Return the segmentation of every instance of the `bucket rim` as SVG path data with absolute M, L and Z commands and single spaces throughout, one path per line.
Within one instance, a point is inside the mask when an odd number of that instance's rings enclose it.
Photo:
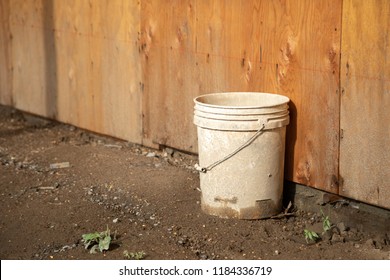
M 247 109 L 268 108 L 277 107 L 283 105 L 284 105 L 290 102 L 290 99 L 286 96 L 274 93 L 260 92 L 247 92 L 234 91 L 230 92 L 210 93 L 198 96 L 193 99 L 194 103 L 200 106 L 211 107 L 211 108 L 232 109 Z M 240 105 L 235 106 L 233 105 L 221 105 L 206 103 L 199 100 L 201 99 L 208 98 L 212 98 L 216 96 L 226 95 L 228 96 L 237 95 L 237 94 L 241 95 L 244 94 L 248 94 L 265 95 L 272 96 L 272 98 L 278 99 L 280 99 L 271 105 L 252 105 L 248 106 Z

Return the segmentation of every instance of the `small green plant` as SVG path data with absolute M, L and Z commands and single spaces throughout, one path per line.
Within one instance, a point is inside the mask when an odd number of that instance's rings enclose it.
M 320 238 L 318 234 L 316 232 L 306 229 L 305 228 L 304 233 L 305 239 L 308 244 L 309 242 L 310 241 L 315 242 Z
M 109 227 L 108 229 L 108 225 L 106 230 L 107 231 L 84 234 L 82 236 L 82 241 L 84 242 L 85 248 L 86 249 L 90 248 L 90 254 L 95 253 L 98 248 L 100 252 L 107 251 L 109 248 L 111 241 L 111 237 Z
M 330 221 L 329 216 L 325 216 L 325 215 L 322 210 L 321 208 L 322 219 L 323 229 L 323 231 L 324 229 L 323 234 L 332 228 L 332 225 Z
M 129 253 L 126 249 L 123 253 L 124 257 L 128 259 L 140 260 L 145 258 L 146 255 L 145 252 L 141 251 L 137 252 L 133 253 L 135 252 L 131 252 Z

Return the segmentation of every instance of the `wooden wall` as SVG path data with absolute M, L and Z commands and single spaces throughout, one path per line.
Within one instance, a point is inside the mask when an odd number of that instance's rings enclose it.
M 390 166 L 389 135 L 388 123 L 389 95 L 389 2 L 385 0 L 330 0 L 326 1 L 304 0 L 141 0 L 137 1 L 119 0 L 0 0 L 1 15 L 0 38 L 0 103 L 12 105 L 19 109 L 152 147 L 166 146 L 197 153 L 196 128 L 193 123 L 193 98 L 202 94 L 227 91 L 261 91 L 282 94 L 289 97 L 291 122 L 287 130 L 286 178 L 292 181 L 385 207 L 390 208 L 390 175 L 386 166 Z
M 138 42 L 140 19 L 140 3 L 133 1 L 109 0 L 89 1 L 85 0 L 59 1 L 35 0 L 1 0 L 1 5 L 9 7 L 9 27 L 12 40 L 3 40 L 9 44 L 11 55 L 5 55 L 6 50 L 1 53 L 5 58 L 10 59 L 13 70 L 10 86 L 2 88 L 1 96 L 4 104 L 9 104 L 6 96 L 11 93 L 13 106 L 22 110 L 76 125 L 87 129 L 140 143 L 142 139 L 141 94 L 141 69 L 138 51 Z M 1 67 L 2 74 L 5 67 Z M 3 21 L 3 27 L 7 21 Z
M 342 96 L 341 101 L 341 120 L 342 137 L 340 144 L 340 173 L 343 182 L 339 194 L 376 205 L 390 208 L 390 1 L 384 0 L 346 0 L 344 4 L 342 50 L 341 77 Z
M 9 19 L 10 13 L 10 8 L 9 1 L 4 1 L 0 0 L 0 104 L 12 105 L 12 60 L 11 62 L 12 54 L 11 43 L 12 39 L 10 29 L 10 23 Z
M 200 94 L 229 91 L 262 91 L 282 94 L 290 97 L 292 122 L 288 129 L 287 155 L 286 160 L 288 179 L 297 182 L 335 192 L 338 188 L 339 102 L 339 66 L 341 31 L 341 0 L 323 1 L 237 1 L 193 1 L 186 1 L 142 1 L 141 18 L 141 28 L 144 46 L 143 52 L 144 90 L 144 137 L 150 142 L 174 147 L 191 152 L 197 152 L 196 130 L 192 122 L 193 114 L 193 98 Z

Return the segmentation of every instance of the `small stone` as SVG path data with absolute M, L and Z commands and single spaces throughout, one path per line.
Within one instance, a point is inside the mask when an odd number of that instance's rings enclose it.
M 279 255 L 281 253 L 277 250 L 275 250 L 275 255 Z
M 110 144 L 106 144 L 104 146 L 109 148 L 113 148 L 120 149 L 123 147 L 120 145 Z
M 146 157 L 154 157 L 157 155 L 153 152 L 150 152 L 146 154 Z
M 367 245 L 371 247 L 375 247 L 375 241 L 374 240 L 370 238 L 371 239 L 369 239 L 364 243 Z
M 116 217 L 115 220 L 114 218 L 112 222 L 114 223 L 118 223 L 119 221 L 118 217 L 117 219 Z
M 174 154 L 174 150 L 170 148 L 166 148 L 165 151 L 168 155 L 172 156 Z
M 373 240 L 374 240 L 376 249 L 381 249 L 388 244 L 388 238 L 387 234 L 378 234 L 380 235 L 376 235 Z
M 346 226 L 345 226 L 344 222 L 341 222 L 337 224 L 337 226 L 340 231 L 340 232 L 344 232 L 349 230 L 350 229 Z
M 332 236 L 331 241 L 333 243 L 342 242 L 342 244 L 345 240 L 345 238 L 336 233 L 335 232 Z
M 188 238 L 184 237 L 185 238 L 181 238 L 178 240 L 178 244 L 183 246 L 187 244 L 188 242 Z
M 54 163 L 50 164 L 50 169 L 55 169 L 68 168 L 70 167 L 70 163 L 68 162 L 61 162 L 59 163 Z

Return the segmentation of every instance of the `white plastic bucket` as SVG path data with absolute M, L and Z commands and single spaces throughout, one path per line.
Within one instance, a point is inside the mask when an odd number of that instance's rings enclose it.
M 200 171 L 201 202 L 202 210 L 206 213 L 224 218 L 257 219 L 270 217 L 279 213 L 282 208 L 282 201 L 284 166 L 286 125 L 289 123 L 288 98 L 281 95 L 267 93 L 249 92 L 228 92 L 203 95 L 195 98 L 194 122 L 197 127 L 199 162 L 198 170 Z

